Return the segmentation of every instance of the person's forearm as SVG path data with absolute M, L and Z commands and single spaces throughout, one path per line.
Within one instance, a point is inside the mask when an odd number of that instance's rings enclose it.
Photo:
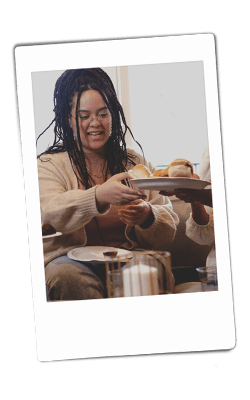
M 209 220 L 209 215 L 206 211 L 204 206 L 201 203 L 197 202 L 195 203 L 191 203 L 192 211 L 192 215 L 193 219 L 196 223 L 200 225 L 204 225 L 208 224 Z
M 208 205 L 206 206 L 212 207 L 212 190 L 210 189 L 203 189 L 198 192 L 199 195 L 197 196 L 196 194 L 197 201 L 199 201 L 204 205 Z

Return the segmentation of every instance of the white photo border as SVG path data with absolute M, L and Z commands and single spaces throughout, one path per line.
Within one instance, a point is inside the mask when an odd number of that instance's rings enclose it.
M 30 257 L 38 359 L 44 361 L 97 357 L 231 349 L 235 344 L 235 334 L 226 204 L 220 125 L 216 63 L 215 38 L 210 33 L 190 35 L 129 39 L 122 39 L 75 43 L 19 46 L 15 48 L 17 87 L 26 199 Z M 213 194 L 213 205 L 215 225 L 216 249 L 219 288 L 218 292 L 177 294 L 161 296 L 58 302 L 47 302 L 45 290 L 43 248 L 42 243 L 39 192 L 36 158 L 35 129 L 31 72 L 84 68 L 89 67 L 105 67 L 179 62 L 203 60 L 204 68 L 208 134 Z

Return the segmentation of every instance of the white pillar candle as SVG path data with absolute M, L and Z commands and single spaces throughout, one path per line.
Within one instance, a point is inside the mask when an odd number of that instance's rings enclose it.
M 158 272 L 157 268 L 148 266 L 146 265 L 141 264 L 133 266 L 123 269 L 123 279 L 124 297 L 152 295 L 156 295 L 159 294 L 158 283 Z

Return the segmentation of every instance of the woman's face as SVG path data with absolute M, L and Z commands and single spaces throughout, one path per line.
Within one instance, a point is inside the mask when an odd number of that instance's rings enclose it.
M 80 136 L 83 149 L 85 151 L 97 152 L 104 149 L 104 147 L 111 133 L 111 116 L 107 106 L 98 91 L 92 90 L 88 90 L 83 92 L 80 98 L 78 112 L 78 116 Z M 73 105 L 71 113 L 70 124 L 76 138 L 77 138 L 77 128 L 75 116 L 75 112 L 77 97 L 76 94 L 73 100 Z

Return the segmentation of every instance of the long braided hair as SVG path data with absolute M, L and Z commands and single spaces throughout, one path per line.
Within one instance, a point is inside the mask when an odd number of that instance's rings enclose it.
M 54 143 L 38 156 L 39 159 L 42 155 L 63 152 L 68 153 L 74 172 L 86 189 L 91 186 L 91 178 L 87 170 L 84 152 L 81 144 L 79 124 L 77 109 L 78 110 L 80 98 L 83 92 L 91 89 L 99 92 L 108 108 L 111 114 L 112 122 L 112 127 L 110 136 L 107 142 L 107 169 L 112 175 L 126 171 L 126 166 L 128 161 L 135 165 L 132 154 L 128 154 L 125 141 L 125 135 L 128 130 L 133 139 L 139 146 L 143 152 L 142 147 L 135 139 L 130 129 L 127 125 L 122 107 L 119 102 L 112 82 L 108 75 L 100 68 L 91 68 L 87 69 L 66 70 L 58 79 L 55 86 L 54 95 L 54 109 L 55 117 L 47 128 L 38 136 L 37 141 L 46 130 L 54 123 Z M 76 107 L 75 112 L 77 132 L 77 141 L 69 123 L 75 95 L 77 95 Z M 122 129 L 122 122 L 124 126 Z

